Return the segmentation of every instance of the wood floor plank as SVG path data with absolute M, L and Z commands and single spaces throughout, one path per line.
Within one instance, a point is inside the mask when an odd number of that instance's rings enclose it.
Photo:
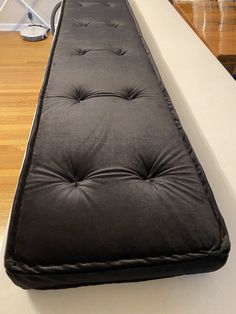
M 1 242 L 11 207 L 15 191 L 26 146 L 41 86 L 51 46 L 51 37 L 43 41 L 34 43 L 23 41 L 18 32 L 0 32 L 1 47 L 0 52 L 0 242 Z

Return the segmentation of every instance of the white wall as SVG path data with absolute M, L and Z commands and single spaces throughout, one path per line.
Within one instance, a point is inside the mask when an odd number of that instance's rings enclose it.
M 23 24 L 28 23 L 28 20 L 26 16 L 26 11 L 24 5 L 23 6 L 19 0 L 8 0 L 5 6 L 0 14 L 0 30 L 16 30 L 21 28 Z M 50 15 L 55 5 L 60 0 L 49 0 L 51 1 L 45 0 L 26 0 L 26 2 L 32 6 L 37 12 L 40 16 L 42 16 L 49 24 L 50 16 Z M 4 1 L 5 0 L 0 0 L 0 7 Z M 37 22 L 36 18 L 34 21 Z

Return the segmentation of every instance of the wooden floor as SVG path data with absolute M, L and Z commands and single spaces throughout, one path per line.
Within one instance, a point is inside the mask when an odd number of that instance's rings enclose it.
M 11 207 L 25 149 L 33 118 L 38 96 L 42 81 L 51 45 L 51 37 L 43 41 L 34 43 L 22 41 L 18 32 L 0 32 L 0 40 L 1 44 L 0 49 L 0 244 L 3 235 Z

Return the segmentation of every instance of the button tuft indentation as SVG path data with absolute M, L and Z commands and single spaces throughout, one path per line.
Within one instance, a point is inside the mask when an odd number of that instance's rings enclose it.
M 122 48 L 116 48 L 112 50 L 113 53 L 117 55 L 122 56 L 127 53 L 127 50 L 125 50 Z
M 74 178 L 74 185 L 76 188 L 79 184 L 79 180 L 80 181 L 76 175 Z
M 77 55 L 84 55 L 90 51 L 92 50 L 90 49 L 85 49 L 77 48 L 79 49 L 74 49 L 74 53 Z
M 73 23 L 80 27 L 86 27 L 93 22 L 91 21 L 82 21 L 75 18 L 73 18 Z
M 112 21 L 108 23 L 107 24 L 107 25 L 113 27 L 113 28 L 117 28 L 120 27 L 120 24 L 116 22 L 112 22 Z
M 124 88 L 120 94 L 120 97 L 128 100 L 133 100 L 135 99 L 143 96 L 144 91 L 143 89 L 131 88 Z
M 96 2 L 92 2 L 90 3 L 84 2 L 79 2 L 79 6 L 82 7 L 89 7 L 94 5 L 98 5 L 100 3 Z
M 95 93 L 82 87 L 76 87 L 78 88 L 73 88 L 68 94 L 69 97 L 77 101 L 78 102 L 84 101 L 84 100 L 89 98 Z

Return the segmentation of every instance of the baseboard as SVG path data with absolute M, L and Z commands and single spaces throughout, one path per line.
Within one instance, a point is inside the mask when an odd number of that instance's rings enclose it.
M 0 23 L 0 31 L 19 31 L 28 26 L 28 24 L 24 24 L 10 23 Z

